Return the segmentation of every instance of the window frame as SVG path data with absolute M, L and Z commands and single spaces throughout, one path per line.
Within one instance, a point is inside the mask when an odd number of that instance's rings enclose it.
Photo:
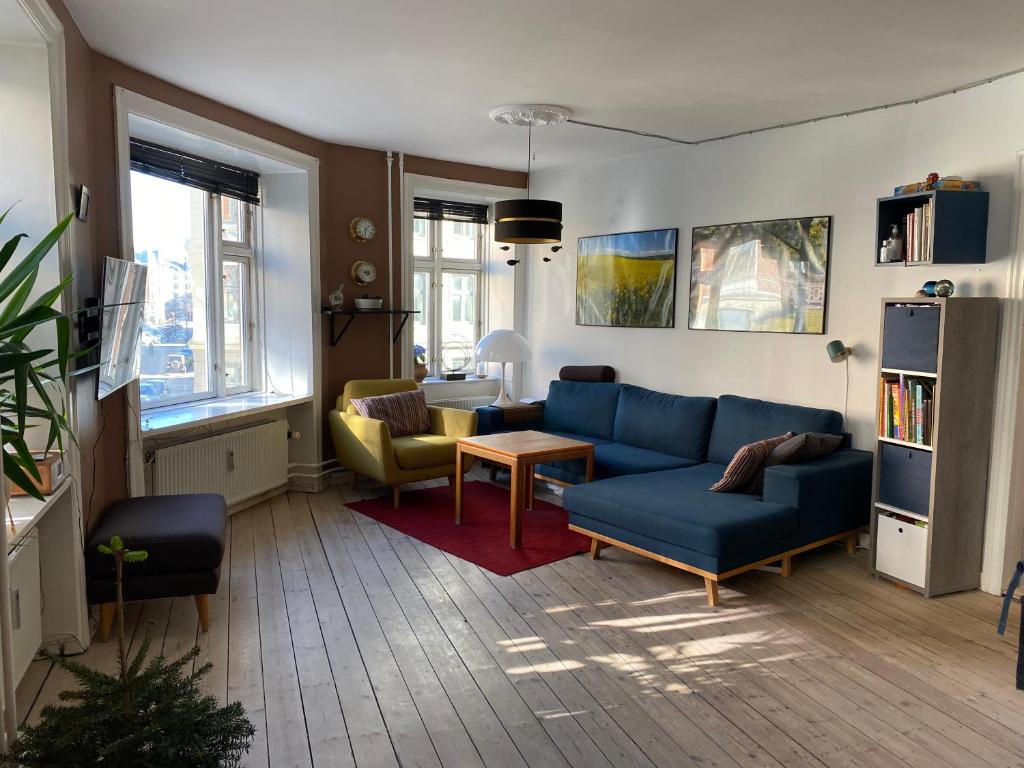
M 258 374 L 257 359 L 260 339 L 256 301 L 256 277 L 259 266 L 255 221 L 255 205 L 239 201 L 241 206 L 243 242 L 223 239 L 220 193 L 202 193 L 207 196 L 203 210 L 204 216 L 205 250 L 204 257 L 207 316 L 208 376 L 210 385 L 208 391 L 150 401 L 140 399 L 140 407 L 142 411 L 213 401 L 264 390 L 262 385 L 257 386 Z M 225 262 L 237 262 L 243 265 L 245 277 L 242 287 L 241 305 L 243 334 L 244 384 L 235 386 L 228 386 L 225 379 L 225 320 L 223 300 L 223 267 Z
M 437 378 L 442 372 L 443 284 L 444 274 L 470 273 L 476 276 L 474 339 L 470 340 L 474 348 L 483 334 L 483 301 L 486 275 L 485 264 L 489 225 L 468 223 L 476 227 L 475 259 L 445 259 L 443 239 L 444 220 L 419 219 L 427 223 L 427 240 L 430 256 L 412 256 L 412 276 L 421 271 L 430 273 L 427 302 L 429 306 L 428 322 L 429 354 L 427 361 L 428 375 Z M 476 362 L 475 353 L 465 371 L 471 373 L 475 372 Z M 413 220 L 415 226 L 416 216 Z

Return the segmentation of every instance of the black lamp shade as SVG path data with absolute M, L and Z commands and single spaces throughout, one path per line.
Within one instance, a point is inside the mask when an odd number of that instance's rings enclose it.
M 532 199 L 516 199 L 497 202 L 494 207 L 495 223 L 495 241 L 518 244 L 547 244 L 560 242 L 562 226 L 562 204 L 556 201 Z

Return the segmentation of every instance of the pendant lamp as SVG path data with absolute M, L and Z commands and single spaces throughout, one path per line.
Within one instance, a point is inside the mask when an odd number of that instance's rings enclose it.
M 491 111 L 489 117 L 496 122 L 507 125 L 528 128 L 528 186 L 526 198 L 505 200 L 495 203 L 494 211 L 495 219 L 494 235 L 496 241 L 513 244 L 553 244 L 561 241 L 562 219 L 562 203 L 557 201 L 530 198 L 529 188 L 532 165 L 532 127 L 537 126 L 557 125 L 563 123 L 572 115 L 570 110 L 559 106 L 531 104 L 502 106 Z

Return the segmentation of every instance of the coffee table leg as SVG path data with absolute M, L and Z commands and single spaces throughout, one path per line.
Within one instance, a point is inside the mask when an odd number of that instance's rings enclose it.
M 512 474 L 510 492 L 510 548 L 517 549 L 521 547 L 522 533 L 522 514 L 525 498 L 525 487 L 524 483 L 526 472 L 526 467 L 522 466 L 518 461 L 511 465 Z
M 455 525 L 461 525 L 462 517 L 463 476 L 463 451 L 461 445 L 457 445 L 455 468 Z
M 593 480 L 594 472 L 594 454 L 592 449 L 588 454 L 586 460 L 586 478 L 587 482 L 591 482 Z
M 535 467 L 532 465 L 526 467 L 526 510 L 532 510 L 534 505 L 535 481 Z

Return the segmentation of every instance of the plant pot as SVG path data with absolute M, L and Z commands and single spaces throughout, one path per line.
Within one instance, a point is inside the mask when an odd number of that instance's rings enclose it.
M 422 363 L 415 363 L 414 368 L 414 379 L 417 383 L 421 382 L 425 379 L 429 372 L 427 366 Z

